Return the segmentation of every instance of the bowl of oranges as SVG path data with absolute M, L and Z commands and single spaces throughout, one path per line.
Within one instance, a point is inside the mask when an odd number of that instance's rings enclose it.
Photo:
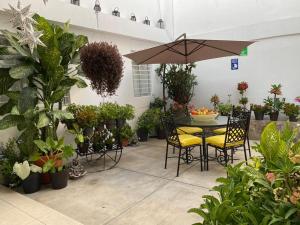
M 218 114 L 218 113 L 211 109 L 210 109 L 203 107 L 202 108 L 196 109 L 191 110 L 190 114 L 193 119 L 199 121 L 204 121 L 215 120 L 217 118 Z

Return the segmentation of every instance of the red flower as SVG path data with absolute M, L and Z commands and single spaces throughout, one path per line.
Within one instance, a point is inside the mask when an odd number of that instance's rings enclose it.
M 266 179 L 271 183 L 273 183 L 276 179 L 276 175 L 275 174 L 270 172 L 271 173 L 267 173 L 266 175 Z
M 239 83 L 238 84 L 237 90 L 238 89 L 240 91 L 244 91 L 248 89 L 248 83 L 244 81 Z

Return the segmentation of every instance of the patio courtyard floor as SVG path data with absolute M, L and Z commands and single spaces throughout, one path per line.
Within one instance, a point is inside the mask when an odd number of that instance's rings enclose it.
M 74 181 L 70 181 L 67 188 L 55 191 L 49 188 L 45 188 L 38 192 L 27 196 L 85 225 L 190 225 L 199 221 L 200 217 L 194 214 L 187 213 L 187 210 L 193 207 L 198 207 L 202 201 L 202 196 L 211 193 L 210 190 L 215 183 L 215 178 L 226 175 L 224 167 L 215 162 L 210 162 L 209 167 L 209 171 L 201 172 L 199 163 L 188 165 L 183 164 L 181 167 L 180 177 L 175 176 L 177 163 L 177 159 L 169 159 L 168 164 L 168 170 L 164 169 L 165 140 L 149 139 L 151 140 L 138 146 L 125 148 L 120 163 L 113 169 L 102 172 L 93 172 L 93 169 L 89 168 L 89 173 L 81 179 Z M 243 159 L 243 153 L 238 151 L 235 158 Z

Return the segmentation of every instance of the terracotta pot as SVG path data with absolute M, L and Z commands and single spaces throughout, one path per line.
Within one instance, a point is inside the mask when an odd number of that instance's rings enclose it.
M 122 141 L 122 145 L 123 147 L 127 147 L 129 144 L 129 140 L 127 139 L 123 139 Z
M 41 176 L 41 183 L 47 185 L 45 184 L 49 184 L 51 182 L 51 178 L 49 173 L 42 173 Z M 40 159 L 35 162 L 35 166 L 36 165 L 40 167 L 44 167 L 43 166 L 48 160 L 47 156 L 41 156 Z M 63 164 L 63 163 L 62 159 L 56 159 L 55 163 L 55 167 L 57 168 L 62 166 Z M 57 157 L 56 156 L 54 157 L 55 156 L 50 156 L 49 159 L 53 159 Z

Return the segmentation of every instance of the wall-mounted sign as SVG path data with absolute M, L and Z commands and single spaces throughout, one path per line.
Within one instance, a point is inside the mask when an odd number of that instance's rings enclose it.
M 231 59 L 231 70 L 238 70 L 239 67 L 238 62 L 238 58 L 233 58 L 235 59 Z
M 247 47 L 243 49 L 242 50 L 240 54 L 240 56 L 247 56 L 248 54 L 248 48 Z

